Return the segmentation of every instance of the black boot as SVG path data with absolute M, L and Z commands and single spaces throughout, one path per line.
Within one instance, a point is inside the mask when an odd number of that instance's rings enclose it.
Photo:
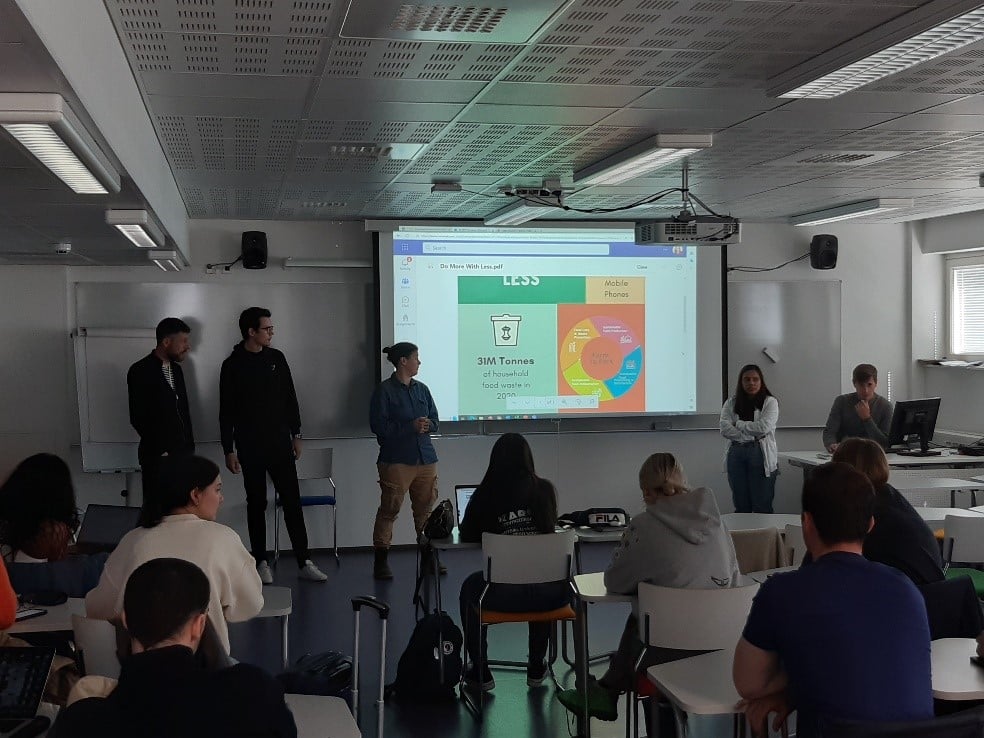
M 387 562 L 388 552 L 388 548 L 374 548 L 374 560 L 373 577 L 377 580 L 389 580 L 393 579 L 393 574 Z
M 421 547 L 420 552 L 420 566 L 421 574 L 425 575 L 434 573 L 434 566 L 435 558 L 432 550 L 428 547 Z M 438 572 L 442 576 L 447 574 L 447 569 L 442 563 L 438 568 Z

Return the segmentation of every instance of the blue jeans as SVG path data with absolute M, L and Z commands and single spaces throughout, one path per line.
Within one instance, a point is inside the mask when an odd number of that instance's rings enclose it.
M 728 479 L 732 492 L 734 506 L 736 512 L 772 513 L 777 470 L 767 477 L 764 472 L 764 462 L 762 450 L 758 443 L 743 445 L 732 443 L 727 454 L 726 466 Z

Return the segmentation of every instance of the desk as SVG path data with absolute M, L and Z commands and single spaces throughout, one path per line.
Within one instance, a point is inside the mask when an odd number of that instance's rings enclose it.
M 893 453 L 888 453 L 887 457 L 890 468 L 931 471 L 949 468 L 978 469 L 984 469 L 984 457 L 967 456 L 956 453 L 931 457 L 919 457 L 903 456 Z M 830 461 L 829 455 L 824 454 L 822 459 L 819 451 L 784 451 L 777 454 L 781 459 L 785 459 L 792 466 L 801 468 L 805 478 L 809 475 L 809 471 L 814 467 Z
M 969 660 L 971 656 L 976 656 L 976 639 L 952 638 L 933 640 L 931 657 L 933 697 L 944 700 L 960 701 L 984 699 L 984 669 L 973 664 Z
M 751 572 L 744 576 L 751 580 L 760 584 L 765 582 L 770 577 L 775 574 L 790 572 L 799 569 L 799 566 L 785 566 L 761 571 Z
M 687 724 L 683 717 L 684 712 L 699 715 L 740 715 L 738 704 L 741 699 L 735 688 L 732 675 L 733 648 L 704 654 L 650 667 L 647 671 L 647 676 L 671 702 L 677 722 L 679 736 L 687 736 Z
M 255 617 L 259 618 L 280 617 L 282 625 L 282 661 L 284 670 L 289 669 L 288 646 L 288 620 L 292 610 L 292 593 L 289 587 L 273 586 L 263 586 L 264 605 Z
M 294 717 L 298 738 L 323 738 L 328 735 L 332 738 L 361 738 L 361 732 L 345 701 L 337 697 L 291 694 L 285 694 L 285 700 Z
M 984 484 L 965 479 L 949 478 L 889 477 L 889 483 L 901 493 L 921 491 L 950 491 L 950 508 L 956 508 L 955 500 L 957 492 L 971 492 L 971 506 L 976 506 L 976 491 L 984 488 Z
M 12 635 L 28 633 L 38 633 L 72 631 L 72 614 L 85 616 L 85 602 L 83 598 L 69 598 L 64 604 L 55 606 L 40 607 L 48 612 L 44 615 L 15 623 L 6 631 Z
M 604 584 L 604 572 L 574 575 L 574 582 L 577 593 L 576 597 L 577 627 L 581 638 L 576 638 L 575 663 L 576 687 L 582 690 L 584 705 L 587 706 L 588 668 L 589 662 L 587 615 L 587 604 L 606 602 L 635 602 L 636 596 L 608 592 Z M 577 716 L 577 735 L 584 738 L 590 738 L 590 719 L 585 712 Z
M 802 522 L 801 516 L 797 514 L 736 513 L 726 513 L 721 515 L 721 523 L 730 531 L 739 531 L 759 529 L 774 527 L 782 531 L 788 525 L 800 526 Z
M 943 524 L 947 515 L 958 517 L 979 517 L 984 508 L 975 509 L 928 507 L 915 507 L 915 509 L 922 519 L 928 524 Z

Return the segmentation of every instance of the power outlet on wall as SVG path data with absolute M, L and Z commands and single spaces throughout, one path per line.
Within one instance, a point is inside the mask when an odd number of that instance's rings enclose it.
M 205 274 L 209 275 L 213 275 L 217 273 L 216 267 L 209 265 L 205 267 Z

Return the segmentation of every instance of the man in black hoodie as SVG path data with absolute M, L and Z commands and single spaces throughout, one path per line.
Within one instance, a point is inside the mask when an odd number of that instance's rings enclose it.
M 301 508 L 295 460 L 300 457 L 302 449 L 298 401 L 289 367 L 282 352 L 270 347 L 274 330 L 270 311 L 259 307 L 249 307 L 240 314 L 239 325 L 243 339 L 222 364 L 220 376 L 220 431 L 227 468 L 234 474 L 242 472 L 247 501 L 247 521 L 252 553 L 257 562 L 257 569 L 264 584 L 272 584 L 272 573 L 266 559 L 266 539 L 267 473 L 271 478 L 282 505 L 285 522 L 302 578 L 324 582 L 327 578 L 310 559 L 307 535 Z
M 130 422 L 139 435 L 138 459 L 141 467 L 144 500 L 152 498 L 156 493 L 162 458 L 166 456 L 193 454 L 194 444 L 187 391 L 180 363 L 190 351 L 190 327 L 181 319 L 170 317 L 159 322 L 156 331 L 157 345 L 153 351 L 130 367 L 127 376 Z

